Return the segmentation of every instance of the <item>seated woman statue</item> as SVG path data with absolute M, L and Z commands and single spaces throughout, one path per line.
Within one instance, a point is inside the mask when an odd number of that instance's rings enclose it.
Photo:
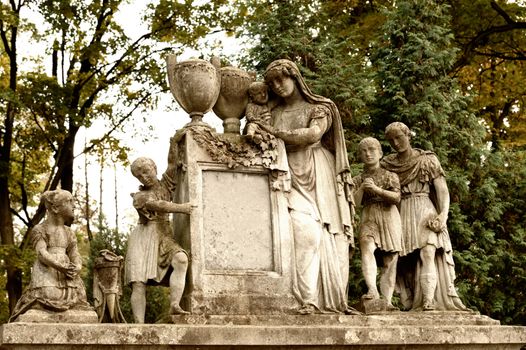
M 265 81 L 271 88 L 272 107 L 270 124 L 260 123 L 260 127 L 284 142 L 292 184 L 292 188 L 287 197 L 293 237 L 295 261 L 293 275 L 293 291 L 300 304 L 299 314 L 309 314 L 320 312 L 353 312 L 347 305 L 347 289 L 349 270 L 349 250 L 354 241 L 351 223 L 352 195 L 350 188 L 352 184 L 340 116 L 335 104 L 329 99 L 312 93 L 306 84 L 297 66 L 289 60 L 281 59 L 270 63 L 265 72 Z
M 46 209 L 47 216 L 43 223 L 35 226 L 30 232 L 30 241 L 36 252 L 37 256 L 33 266 L 30 283 L 17 303 L 10 319 L 12 321 L 30 309 L 42 309 L 57 312 L 61 312 L 71 309 L 92 310 L 91 306 L 88 304 L 84 285 L 79 274 L 82 266 L 82 262 L 77 246 L 77 239 L 73 231 L 65 224 L 70 224 L 74 219 L 73 206 L 73 198 L 70 192 L 60 189 L 52 191 L 47 191 L 41 197 Z

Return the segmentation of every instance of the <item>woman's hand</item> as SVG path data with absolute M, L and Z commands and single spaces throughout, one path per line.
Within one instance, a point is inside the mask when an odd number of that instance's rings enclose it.
M 259 127 L 267 132 L 272 135 L 277 136 L 276 133 L 277 131 L 272 125 L 263 123 L 256 122 L 256 123 Z

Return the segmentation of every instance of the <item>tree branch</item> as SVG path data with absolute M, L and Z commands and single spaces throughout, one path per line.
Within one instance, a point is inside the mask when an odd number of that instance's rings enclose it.
M 510 61 L 522 61 L 526 60 L 526 56 L 522 54 L 518 53 L 517 55 L 513 55 L 513 56 L 498 52 L 493 51 L 489 53 L 476 50 L 472 51 L 477 55 L 480 56 L 497 58 Z
M 496 2 L 497 1 L 492 0 L 490 3 L 491 7 L 499 14 L 501 15 L 506 22 L 510 24 L 515 22 Z
M 110 137 L 112 133 L 118 129 L 142 104 L 148 98 L 152 95 L 152 93 L 148 93 L 140 99 L 130 111 L 123 116 L 114 124 L 112 128 L 101 137 L 97 141 L 101 142 Z M 93 150 L 96 144 L 92 142 L 91 144 L 83 149 L 82 152 L 75 156 L 75 158 L 81 155 L 89 152 Z
M 495 1 L 491 1 L 491 7 L 501 15 L 507 23 L 499 26 L 493 26 L 481 31 L 464 46 L 463 54 L 459 57 L 452 70 L 454 71 L 466 65 L 470 62 L 474 55 L 480 53 L 475 50 L 476 48 L 484 44 L 490 36 L 500 33 L 516 30 L 522 30 L 526 29 L 526 22 L 519 22 L 512 19 Z

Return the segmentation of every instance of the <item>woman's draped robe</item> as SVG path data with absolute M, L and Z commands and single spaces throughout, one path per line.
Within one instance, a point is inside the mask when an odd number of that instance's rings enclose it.
M 292 189 L 288 196 L 288 203 L 292 229 L 294 235 L 293 292 L 302 305 L 312 305 L 322 312 L 342 312 L 347 309 L 346 276 L 341 275 L 348 272 L 348 241 L 352 242 L 351 213 L 342 181 L 338 181 L 334 156 L 321 142 L 321 138 L 330 128 L 332 121 L 330 109 L 321 104 L 303 104 L 301 108 L 292 110 L 278 107 L 273 110 L 273 125 L 276 129 L 290 131 L 295 138 L 294 144 L 285 142 L 289 167 L 292 183 Z M 319 133 L 314 142 L 306 135 L 308 128 L 319 127 Z M 338 240 L 346 240 L 346 252 L 342 252 Z M 344 263 L 341 257 L 347 255 Z

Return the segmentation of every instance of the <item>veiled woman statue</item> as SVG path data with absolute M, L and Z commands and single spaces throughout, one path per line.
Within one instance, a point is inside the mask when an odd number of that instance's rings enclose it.
M 281 59 L 270 63 L 265 72 L 265 81 L 271 88 L 271 98 L 275 99 L 271 113 L 271 125 L 261 124 L 263 129 L 284 141 L 292 183 L 292 189 L 288 195 L 288 204 L 293 236 L 295 262 L 293 274 L 293 291 L 301 305 L 298 313 L 309 314 L 317 312 L 347 312 L 347 289 L 349 269 L 349 249 L 353 242 L 351 219 L 352 200 L 350 186 L 352 184 L 340 116 L 335 104 L 327 98 L 313 94 L 307 86 L 296 65 L 289 60 Z

